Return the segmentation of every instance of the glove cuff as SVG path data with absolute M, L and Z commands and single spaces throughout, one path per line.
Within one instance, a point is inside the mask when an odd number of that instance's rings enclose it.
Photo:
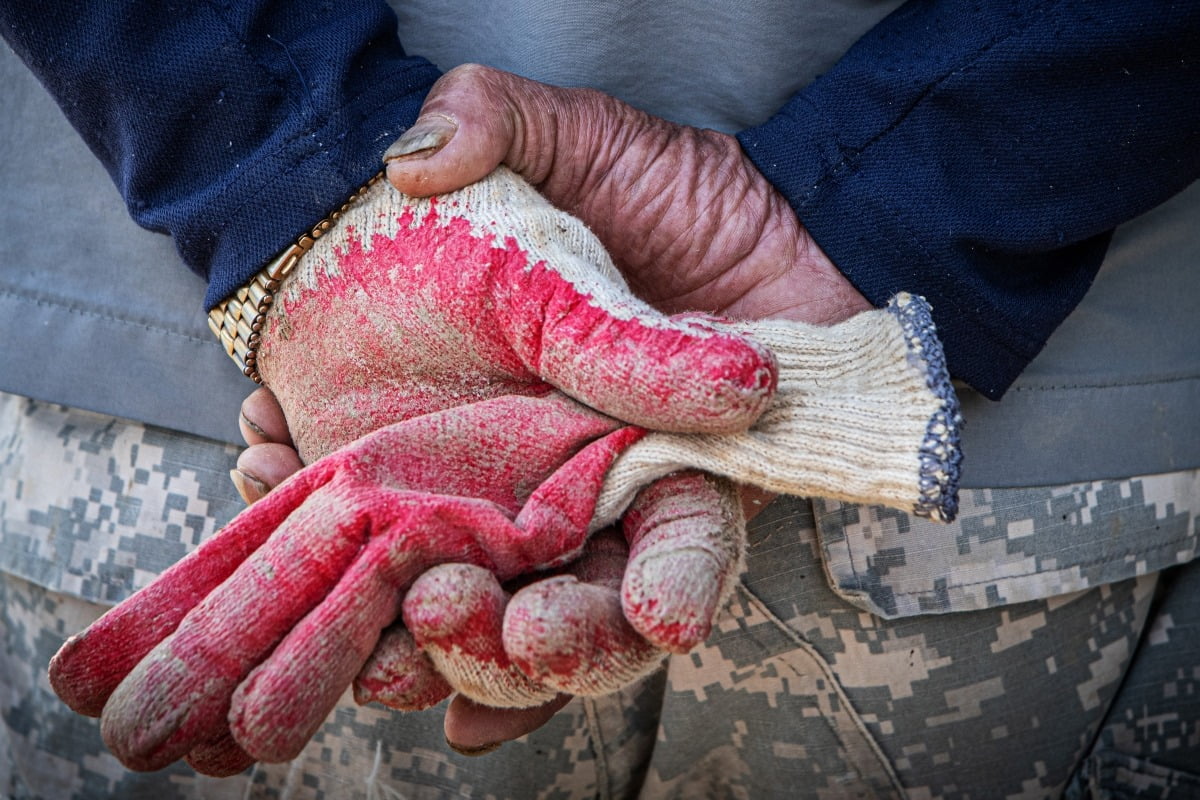
M 943 348 L 937 336 L 929 305 L 923 297 L 901 293 L 891 299 L 886 309 L 897 319 L 908 342 L 907 357 L 917 371 L 923 373 L 929 395 L 937 400 L 926 423 L 925 434 L 919 452 L 918 497 L 911 508 L 915 515 L 945 522 L 951 522 L 957 514 L 958 504 L 957 494 L 962 462 L 961 441 L 962 417 L 959 403 L 946 364 Z
M 951 521 L 957 513 L 957 489 L 961 465 L 960 434 L 962 418 L 927 302 L 921 297 L 900 293 L 883 309 L 863 313 L 835 326 L 820 327 L 779 320 L 732 324 L 734 328 L 771 348 L 780 363 L 780 382 L 775 401 L 748 433 L 724 436 L 653 433 L 627 451 L 609 472 L 593 524 L 600 525 L 620 515 L 639 487 L 682 468 L 696 468 L 779 493 L 833 498 L 856 503 L 885 505 L 939 521 Z

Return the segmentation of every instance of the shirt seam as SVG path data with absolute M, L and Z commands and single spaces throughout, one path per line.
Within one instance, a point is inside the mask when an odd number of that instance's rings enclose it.
M 1151 387 L 1167 384 L 1192 382 L 1200 380 L 1200 374 L 1194 374 L 1156 379 L 1150 379 L 1097 383 L 1081 383 L 1059 384 L 1043 386 L 1012 386 L 1009 391 L 1014 392 L 1037 392 L 1089 390 L 1112 388 Z
M 181 330 L 165 327 L 88 308 L 56 298 L 9 289 L 0 288 L 0 298 L 12 298 L 17 300 L 28 301 L 39 307 L 61 309 L 71 314 L 108 321 L 180 338 L 199 344 L 211 344 L 215 340 L 204 337 L 199 337 Z

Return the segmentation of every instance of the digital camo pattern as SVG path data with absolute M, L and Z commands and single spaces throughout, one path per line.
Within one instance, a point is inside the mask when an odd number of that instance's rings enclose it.
M 144 585 L 230 520 L 244 506 L 230 485 L 229 470 L 236 464 L 237 448 L 94 414 L 0 394 L 0 570 L 86 600 L 114 604 Z
M 1200 612 L 1200 569 L 1173 570 L 1162 577 L 1164 591 L 1155 610 L 1154 620 L 1143 641 L 1137 659 L 1125 679 L 1125 686 L 1108 712 L 1093 750 L 1068 794 L 1072 798 L 1132 796 L 1152 798 L 1200 798 Z
M 1073 592 L 1191 562 L 1200 548 L 1200 469 L 1117 481 L 1088 482 L 1058 487 L 961 490 L 959 517 L 947 526 L 879 506 L 859 506 L 821 499 L 814 503 L 830 581 L 846 600 L 885 617 L 981 609 Z
M 574 701 L 545 728 L 486 757 L 471 759 L 448 750 L 442 738 L 440 711 L 405 715 L 343 701 L 300 757 L 290 764 L 259 765 L 241 776 L 220 780 L 197 776 L 183 764 L 151 774 L 130 773 L 106 751 L 94 720 L 76 716 L 56 699 L 45 677 L 46 664 L 61 642 L 213 532 L 242 507 L 226 476 L 236 454 L 231 447 L 0 394 L 0 635 L 5 639 L 0 664 L 0 797 L 70 800 L 77 798 L 627 798 L 1058 797 L 1199 797 L 1200 569 L 1193 567 L 1098 586 L 1084 591 L 965 612 L 884 620 L 846 602 L 828 585 L 811 502 L 778 500 L 753 524 L 745 580 L 709 642 L 692 653 L 670 659 L 667 670 L 615 697 Z M 1147 499 L 1147 488 L 1136 479 L 1117 493 Z M 1188 498 L 1181 495 L 1167 517 L 1189 516 Z M 985 529 L 976 526 L 972 535 L 991 542 Z
M 1158 576 L 1146 576 L 1059 597 L 979 611 L 885 620 L 848 605 L 828 588 L 809 506 L 805 502 L 776 502 L 755 522 L 744 583 L 718 632 L 697 652 L 670 660 L 660 737 L 646 785 L 652 797 L 788 797 L 1029 798 L 1061 796 L 1117 701 L 1136 709 L 1134 726 L 1160 750 L 1179 751 L 1179 727 L 1195 729 L 1197 708 L 1185 709 L 1175 725 L 1145 728 L 1146 711 L 1163 692 L 1160 684 L 1129 685 L 1122 680 L 1131 666 L 1141 664 L 1141 636 L 1155 599 Z M 1200 586 L 1185 587 L 1181 604 L 1200 601 Z M 1196 660 L 1171 665 L 1191 672 Z M 703 719 L 703 737 L 695 737 L 696 719 Z M 1184 766 L 1196 753 L 1180 754 Z

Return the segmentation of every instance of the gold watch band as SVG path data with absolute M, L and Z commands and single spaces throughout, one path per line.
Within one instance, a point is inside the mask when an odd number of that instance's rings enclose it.
M 341 206 L 303 235 L 252 277 L 250 281 L 211 310 L 208 315 L 208 324 L 210 329 L 242 372 L 257 383 L 263 383 L 257 368 L 257 351 L 265 318 L 284 279 L 292 272 L 302 256 L 310 250 L 317 239 L 333 227 L 337 220 L 375 184 L 384 177 L 381 171 L 361 187 Z

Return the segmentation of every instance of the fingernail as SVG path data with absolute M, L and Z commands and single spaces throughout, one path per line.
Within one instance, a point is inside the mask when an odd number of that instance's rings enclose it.
M 452 138 L 457 129 L 455 123 L 447 117 L 436 113 L 419 119 L 384 152 L 383 162 L 409 157 L 425 158 L 437 152 Z
M 244 412 L 240 412 L 239 416 L 242 423 L 256 434 L 265 438 L 269 439 L 267 432 L 247 417 Z
M 267 485 L 258 479 L 237 469 L 232 469 L 230 473 L 230 477 L 237 491 L 247 505 L 251 504 L 262 498 L 268 491 Z
M 497 750 L 503 745 L 502 741 L 472 747 L 457 744 L 447 739 L 446 742 L 449 747 L 456 752 L 464 756 L 475 757 L 482 756 Z

